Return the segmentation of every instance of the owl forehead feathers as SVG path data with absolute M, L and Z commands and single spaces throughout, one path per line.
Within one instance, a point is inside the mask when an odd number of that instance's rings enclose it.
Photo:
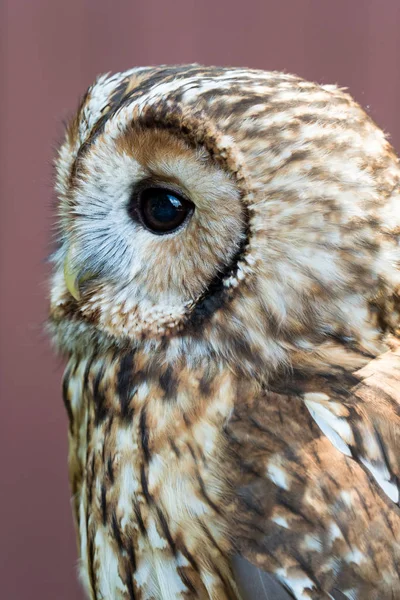
M 87 93 L 69 128 L 57 162 L 61 246 L 56 255 L 52 291 L 52 318 L 55 323 L 75 322 L 119 339 L 149 338 L 197 330 L 218 351 L 234 338 L 240 338 L 244 353 L 255 347 L 268 358 L 281 356 L 289 346 L 307 347 L 315 337 L 340 331 L 359 337 L 368 318 L 368 300 L 385 278 L 392 281 L 396 274 L 389 268 L 388 253 L 394 253 L 393 240 L 381 244 L 380 231 L 394 229 L 393 216 L 381 209 L 386 198 L 397 193 L 399 174 L 397 159 L 382 133 L 348 95 L 333 86 L 320 86 L 289 75 L 241 69 L 224 69 L 195 66 L 142 68 L 99 78 Z M 128 208 L 134 187 L 144 181 L 169 186 L 192 201 L 196 208 L 186 226 L 169 235 L 156 236 L 128 217 Z M 88 273 L 81 299 L 75 302 L 67 291 L 61 267 L 68 253 L 73 266 Z M 349 324 L 349 306 L 353 317 Z

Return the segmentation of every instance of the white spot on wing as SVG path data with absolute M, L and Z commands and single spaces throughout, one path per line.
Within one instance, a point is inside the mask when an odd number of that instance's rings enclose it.
M 304 547 L 308 550 L 320 552 L 322 547 L 322 544 L 320 540 L 316 537 L 312 535 L 305 535 L 303 543 Z
M 347 553 L 344 558 L 346 562 L 350 563 L 354 563 L 358 565 L 365 561 L 365 555 L 358 549 L 353 549 L 352 551 Z
M 305 599 L 309 599 L 310 597 L 308 593 L 305 590 L 314 588 L 314 584 L 307 576 L 299 574 L 300 575 L 292 575 L 288 574 L 286 569 L 281 568 L 274 572 L 276 576 L 287 588 L 289 588 L 298 600 Z
M 310 393 L 304 396 L 305 403 L 311 415 L 322 431 L 335 447 L 346 456 L 352 456 L 348 443 L 354 443 L 353 434 L 350 425 L 345 418 L 340 417 L 334 414 L 335 403 L 329 403 L 329 397 L 324 394 Z M 381 488 L 390 499 L 397 504 L 400 498 L 399 490 L 397 484 L 391 481 L 391 475 L 385 463 L 385 458 L 375 435 L 364 426 L 361 431 L 363 438 L 365 447 L 368 453 L 368 457 L 359 456 L 360 462 L 367 468 Z M 349 505 L 351 498 L 343 493 L 341 498 Z
M 345 419 L 335 416 L 326 406 L 321 404 L 317 401 L 310 399 L 310 396 L 317 396 L 317 394 L 306 394 L 304 398 L 305 403 L 311 415 L 321 430 L 331 442 L 339 451 L 347 456 L 351 456 L 350 448 L 343 438 L 344 438 L 350 441 L 353 438 L 350 426 Z M 319 396 L 325 396 L 323 393 Z
M 287 475 L 281 466 L 277 464 L 275 464 L 271 460 L 267 466 L 267 475 L 269 479 L 279 487 L 288 491 L 289 487 L 287 477 Z
M 349 508 L 352 506 L 352 501 L 350 492 L 343 490 L 340 494 L 340 496 L 346 506 Z
M 381 488 L 390 499 L 397 504 L 399 501 L 399 490 L 397 485 L 390 480 L 390 474 L 386 467 L 383 465 L 378 466 L 373 464 L 364 457 L 360 456 L 360 460 L 372 475 Z
M 289 525 L 287 519 L 283 517 L 279 516 L 276 516 L 271 518 L 271 520 L 278 525 L 285 528 L 289 528 Z
M 336 539 L 342 539 L 343 537 L 341 532 L 339 528 L 336 524 L 333 521 L 329 527 L 330 540 L 332 544 Z
M 357 590 L 353 589 L 341 590 L 341 591 L 348 599 L 349 600 L 358 600 L 358 595 Z

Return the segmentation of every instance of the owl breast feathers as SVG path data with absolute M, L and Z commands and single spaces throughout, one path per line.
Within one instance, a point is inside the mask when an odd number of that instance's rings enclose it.
M 400 599 L 400 520 L 399 505 L 400 449 L 400 162 L 382 132 L 345 91 L 278 72 L 193 66 L 143 68 L 100 77 L 85 95 L 57 157 L 58 247 L 54 254 L 49 329 L 57 349 L 69 358 L 62 389 L 69 418 L 69 469 L 79 546 L 81 578 L 91 600 L 266 600 L 270 598 L 376 600 Z

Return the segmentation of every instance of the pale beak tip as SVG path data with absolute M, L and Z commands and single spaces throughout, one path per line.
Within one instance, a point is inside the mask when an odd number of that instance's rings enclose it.
M 77 272 L 72 269 L 70 263 L 68 254 L 64 262 L 64 277 L 66 285 L 68 290 L 75 300 L 80 300 L 80 293 L 78 285 L 79 284 Z

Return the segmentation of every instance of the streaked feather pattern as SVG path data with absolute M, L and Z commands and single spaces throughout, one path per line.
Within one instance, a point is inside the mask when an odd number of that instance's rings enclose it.
M 49 328 L 57 349 L 69 358 L 62 389 L 69 420 L 69 469 L 79 546 L 81 577 L 91 600 L 256 600 L 305 599 L 400 600 L 399 424 L 400 420 L 400 172 L 398 159 L 382 132 L 342 89 L 310 83 L 286 74 L 193 65 L 182 67 L 146 67 L 100 77 L 88 91 L 69 127 L 57 161 L 60 246 L 54 257 Z M 129 211 L 132 194 L 144 182 L 172 186 L 191 200 L 196 208 L 186 225 L 170 235 L 152 235 Z M 64 273 L 79 273 L 79 294 L 70 295 Z

